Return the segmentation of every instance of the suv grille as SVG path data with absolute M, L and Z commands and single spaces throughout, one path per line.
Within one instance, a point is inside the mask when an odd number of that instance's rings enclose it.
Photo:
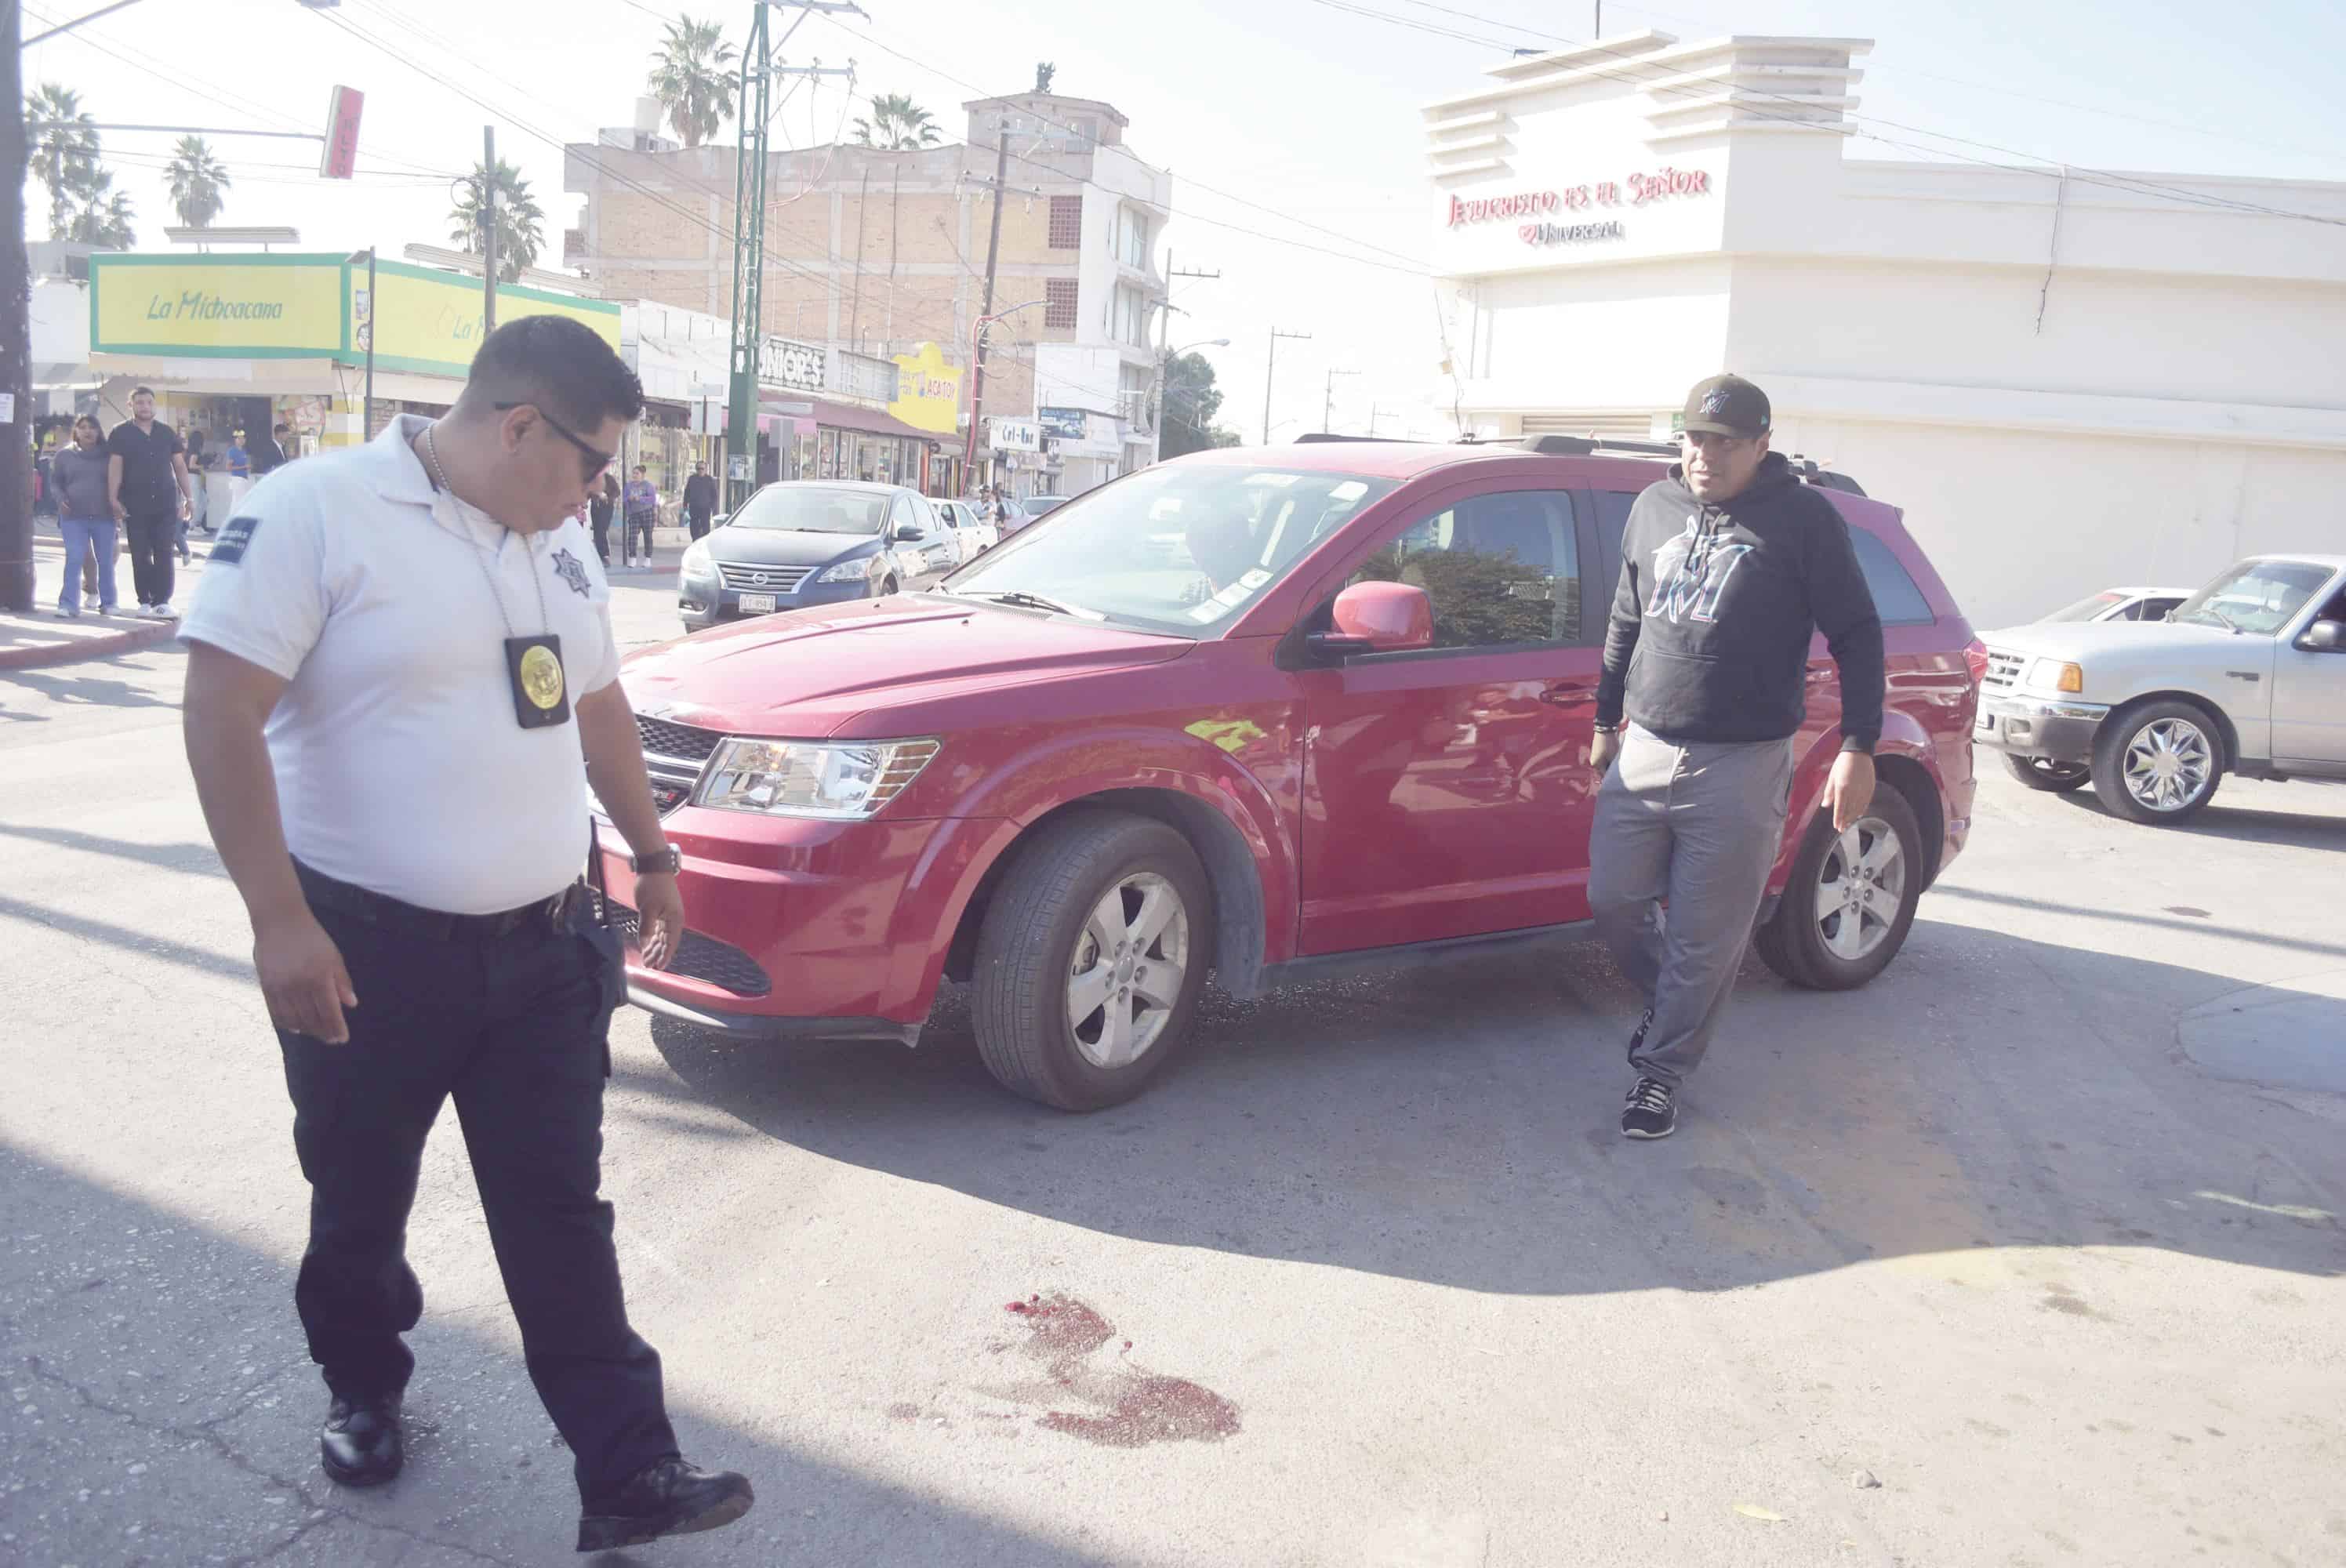
M 2021 655 L 2002 650 L 1990 648 L 1987 657 L 1987 669 L 1982 684 L 1989 688 L 2006 689 L 2015 686 L 2021 678 L 2025 660 Z
M 676 961 L 668 972 L 703 981 L 743 997 L 761 997 L 770 993 L 770 979 L 755 961 L 737 947 L 687 929 Z M 637 940 L 638 919 L 635 910 L 598 894 L 595 895 L 600 915 L 631 944 Z
M 719 562 L 719 569 L 724 586 L 733 589 L 785 594 L 795 591 L 814 568 L 807 566 L 756 565 Z
M 688 799 L 707 762 L 725 737 L 719 732 L 637 716 L 636 723 L 646 757 L 647 769 L 656 805 L 664 816 Z

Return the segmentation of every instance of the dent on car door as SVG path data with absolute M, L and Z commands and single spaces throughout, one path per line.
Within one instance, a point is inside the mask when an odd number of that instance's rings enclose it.
M 1590 624 L 1580 565 L 1589 548 L 1570 493 L 1555 490 L 1438 495 L 1385 531 L 1328 593 L 1358 581 L 1398 581 L 1424 589 L 1433 608 L 1434 647 L 1425 652 L 1362 656 L 1300 674 L 1308 733 L 1303 840 L 1302 952 L 1326 953 L 1563 923 L 1586 918 L 1586 840 L 1596 779 L 1586 764 L 1601 631 Z

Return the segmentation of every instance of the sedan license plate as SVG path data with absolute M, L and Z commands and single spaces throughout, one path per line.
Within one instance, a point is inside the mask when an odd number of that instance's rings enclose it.
M 739 607 L 743 614 L 760 614 L 774 612 L 777 606 L 776 596 L 769 594 L 757 594 L 744 593 L 739 596 Z

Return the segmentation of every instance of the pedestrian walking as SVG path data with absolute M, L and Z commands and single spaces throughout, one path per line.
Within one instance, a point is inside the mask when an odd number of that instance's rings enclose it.
M 594 331 L 565 317 L 511 321 L 483 343 L 454 409 L 436 422 L 402 414 L 373 443 L 287 467 L 257 489 L 216 544 L 187 628 L 186 746 L 209 828 L 252 920 L 255 965 L 284 1059 L 298 1157 L 313 1196 L 295 1304 L 331 1396 L 320 1451 L 329 1479 L 357 1487 L 390 1481 L 403 1464 L 403 1398 L 415 1362 L 403 1340 L 423 1307 L 403 1243 L 428 1131 L 453 1095 L 532 1382 L 571 1452 L 582 1505 L 578 1550 L 607 1550 L 732 1522 L 751 1506 L 748 1481 L 685 1462 L 665 1410 L 660 1358 L 628 1324 L 598 1161 L 609 1019 L 623 993 L 620 944 L 578 881 L 593 794 L 631 849 L 643 961 L 665 968 L 685 936 L 677 852 L 665 840 L 624 690 L 605 583 L 576 514 L 643 405 L 639 382 Z
M 76 619 L 82 612 L 85 585 L 93 588 L 96 610 L 102 616 L 117 613 L 117 525 L 109 484 L 110 461 L 98 421 L 91 415 L 77 416 L 72 428 L 73 444 L 50 458 L 50 468 L 65 549 L 65 566 L 57 607 L 59 615 Z M 95 584 L 84 584 L 85 572 L 95 570 Z
M 658 495 L 648 474 L 648 468 L 638 463 L 624 492 L 626 545 L 629 566 L 652 566 L 654 531 L 658 519 Z M 637 548 L 639 535 L 641 543 L 640 559 Z
M 167 620 L 178 617 L 170 602 L 174 594 L 178 525 L 192 508 L 192 493 L 184 446 L 176 432 L 155 420 L 155 393 L 142 385 L 133 392 L 132 417 L 108 433 L 110 511 L 126 528 L 130 548 L 134 583 L 142 615 Z
M 693 474 L 688 479 L 683 493 L 682 506 L 690 539 L 699 540 L 709 532 L 718 500 L 718 487 L 714 478 L 708 471 L 706 462 L 696 463 Z
M 607 568 L 609 565 L 609 532 L 619 501 L 619 493 L 616 476 L 606 473 L 599 484 L 588 486 L 588 499 L 593 543 L 600 562 Z
M 1597 692 L 1591 764 L 1603 774 L 1592 830 L 1589 901 L 1598 928 L 1647 1007 L 1628 1047 L 1636 1078 L 1620 1121 L 1625 1135 L 1658 1139 L 1675 1130 L 1678 1091 L 1704 1057 L 1726 1007 L 1782 836 L 1794 767 L 1793 738 L 1803 723 L 1809 647 L 1821 629 L 1839 668 L 1841 746 L 1823 797 L 1838 831 L 1860 820 L 1872 798 L 1885 688 L 1882 627 L 1841 514 L 1770 450 L 1771 405 L 1759 386 L 1731 374 L 1697 383 L 1684 405 L 1683 461 L 1637 498 L 1627 521 Z

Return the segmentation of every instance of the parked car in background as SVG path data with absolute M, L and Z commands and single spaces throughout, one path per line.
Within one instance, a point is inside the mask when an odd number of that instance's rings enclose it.
M 969 982 L 978 1048 L 1002 1084 L 1060 1108 L 1097 1108 L 1137 1095 L 1188 1033 L 1209 968 L 1236 997 L 1357 964 L 1407 962 L 1462 945 L 1583 932 L 1596 774 L 1588 760 L 1605 627 L 1627 512 L 1661 462 L 1550 436 L 1535 447 L 1364 443 L 1195 453 L 1096 488 L 927 592 L 739 624 L 633 656 L 625 674 L 681 870 L 690 928 L 669 971 L 629 963 L 628 995 L 642 1007 L 749 1038 L 917 1040 L 944 981 Z M 1838 747 L 1835 673 L 1820 652 L 1758 949 L 1794 983 L 1833 990 L 1864 984 L 1900 952 L 1921 895 L 1964 843 L 1972 817 L 1972 718 L 1984 652 L 1892 506 L 1814 481 L 1847 521 L 1884 624 L 1891 678 L 1873 805 L 1846 833 L 1816 809 Z M 627 847 L 603 825 L 591 873 L 622 931 L 634 920 Z
M 852 481 L 790 481 L 766 484 L 685 552 L 679 565 L 678 608 L 687 630 L 699 630 L 729 619 L 882 596 L 953 568 L 954 544 L 925 497 L 907 487 Z
M 2205 808 L 2227 771 L 2259 779 L 2346 779 L 2346 555 L 2269 555 L 2241 561 L 2184 601 L 2163 623 L 2038 623 L 1985 634 L 1989 663 L 1976 738 L 2003 753 L 2013 776 L 2038 790 L 2072 791 L 2090 781 L 2107 809 L 2137 822 L 2173 825 Z
M 979 506 L 964 501 L 936 500 L 932 505 L 952 534 L 956 548 L 956 565 L 966 564 L 999 543 L 999 532 L 995 524 L 986 519 Z
M 2116 621 L 2161 621 L 2192 595 L 2193 589 L 2168 587 L 2120 587 L 2104 590 L 2068 606 L 2044 618 L 2040 624 Z

